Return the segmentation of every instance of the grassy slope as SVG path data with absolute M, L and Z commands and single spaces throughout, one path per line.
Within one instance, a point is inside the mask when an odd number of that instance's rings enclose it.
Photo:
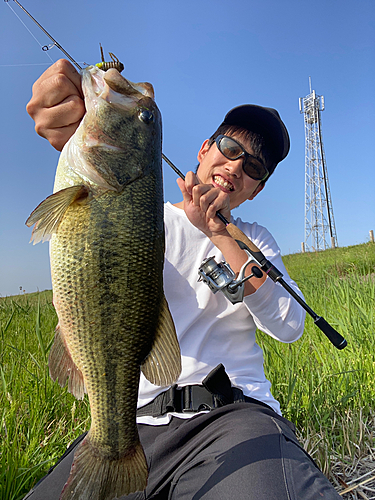
M 375 360 L 373 342 L 375 326 L 375 244 L 367 244 L 315 253 L 287 255 L 283 259 L 289 273 L 299 285 L 307 303 L 317 314 L 322 316 L 348 340 L 348 346 L 342 351 L 337 350 L 314 324 L 312 319 L 307 317 L 303 338 L 291 345 L 282 344 L 262 334 L 258 334 L 258 341 L 264 349 L 266 374 L 273 384 L 272 389 L 275 396 L 281 403 L 283 414 L 297 424 L 299 435 L 306 448 L 314 457 L 325 473 L 329 473 L 330 461 L 349 460 L 366 452 L 368 446 L 372 446 L 372 436 L 365 424 L 373 419 Z
M 310 307 L 340 331 L 348 341 L 348 347 L 338 352 L 308 317 L 304 337 L 293 345 L 282 344 L 259 332 L 258 340 L 265 352 L 265 365 L 267 376 L 273 382 L 272 392 L 280 401 L 284 415 L 296 423 L 301 440 L 323 469 L 325 473 L 329 472 L 331 461 L 355 459 L 374 445 L 367 425 L 373 417 L 375 362 L 372 345 L 374 330 L 375 279 L 375 244 L 367 244 L 313 254 L 297 254 L 284 257 L 284 261 L 290 274 L 300 286 Z M 50 380 L 46 362 L 57 319 L 52 303 L 52 292 L 38 293 L 0 299 L 0 499 L 5 500 L 19 500 L 63 453 L 69 443 L 89 426 L 89 411 L 87 401 L 78 401 Z

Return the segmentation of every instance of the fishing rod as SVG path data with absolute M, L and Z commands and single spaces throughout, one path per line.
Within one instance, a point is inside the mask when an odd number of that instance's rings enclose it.
M 283 274 L 269 261 L 255 244 L 238 228 L 227 220 L 220 212 L 216 212 L 216 216 L 224 223 L 229 233 L 236 241 L 240 248 L 246 251 L 265 274 L 275 282 L 280 284 L 303 308 L 313 319 L 315 324 L 328 338 L 335 347 L 341 350 L 347 345 L 346 339 L 339 333 L 322 317 L 317 315 L 295 291 L 283 278 Z M 203 262 L 199 273 L 205 283 L 215 292 L 215 284 L 216 286 L 216 292 L 226 287 L 228 282 L 230 285 L 234 280 L 225 281 L 226 285 L 222 285 L 227 270 L 216 264 L 215 260 L 211 258 Z M 185 181 L 185 175 L 162 153 L 163 158 L 170 167 Z M 240 272 L 242 283 L 243 281 L 242 277 L 244 269 L 243 267 Z M 258 277 L 256 273 L 252 267 L 253 274 Z M 226 297 L 230 298 L 226 292 Z M 250 262 L 248 261 L 245 266 Z
M 285 281 L 282 274 L 263 254 L 260 250 L 241 230 L 231 223 L 219 212 L 215 214 L 225 225 L 230 235 L 234 238 L 237 243 L 247 254 L 249 258 L 242 268 L 239 274 L 239 279 L 235 280 L 233 271 L 226 265 L 222 266 L 217 264 L 212 258 L 207 259 L 203 262 L 199 271 L 199 276 L 211 289 L 215 293 L 220 290 L 234 303 L 241 301 L 243 296 L 243 288 L 244 282 L 252 276 L 261 277 L 256 267 L 252 267 L 252 275 L 245 277 L 244 275 L 245 269 L 250 262 L 255 262 L 263 272 L 275 282 L 280 284 L 303 308 L 313 319 L 317 327 L 325 334 L 335 347 L 342 349 L 347 345 L 347 341 L 322 317 L 317 315 L 295 291 Z M 17 0 L 13 0 L 53 42 L 53 46 L 58 47 L 81 72 L 82 68 L 63 48 Z M 121 72 L 123 68 L 122 64 L 111 52 L 112 63 L 105 63 L 102 49 L 101 48 L 102 60 L 97 66 L 108 69 L 108 67 L 117 67 Z M 162 153 L 162 157 L 167 164 L 172 168 L 179 177 L 185 180 L 184 174 Z M 48 50 L 49 46 L 44 46 L 42 50 Z M 7 4 L 10 0 L 4 0 Z
M 82 68 L 70 55 L 48 32 L 42 25 L 40 25 L 38 21 L 17 1 L 19 0 L 14 0 L 15 3 L 26 13 L 43 32 L 52 40 L 53 44 L 53 46 L 55 46 L 60 49 L 71 62 L 80 70 L 82 70 Z M 53 47 L 43 46 L 42 50 L 46 51 Z M 9 0 L 3 0 L 8 4 Z

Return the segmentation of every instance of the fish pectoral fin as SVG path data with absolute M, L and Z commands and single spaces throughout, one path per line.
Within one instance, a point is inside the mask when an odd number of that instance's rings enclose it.
M 165 297 L 163 295 L 161 310 L 153 347 L 141 366 L 141 369 L 146 378 L 155 385 L 164 386 L 170 385 L 176 382 L 181 372 L 181 358 L 180 349 L 173 320 Z
M 48 361 L 50 376 L 53 381 L 57 380 L 60 386 L 64 387 L 68 379 L 68 391 L 74 395 L 78 399 L 83 399 L 86 391 L 82 372 L 79 369 L 74 362 L 72 358 L 64 337 L 63 333 L 59 325 L 56 327 L 54 343 L 51 348 Z
M 56 232 L 67 210 L 72 203 L 77 202 L 84 202 L 89 195 L 89 189 L 83 185 L 76 186 L 72 186 L 61 190 L 51 195 L 38 205 L 26 221 L 26 225 L 30 227 L 35 224 L 30 241 L 34 240 L 34 244 L 43 241 L 43 242 L 49 240 L 52 234 Z

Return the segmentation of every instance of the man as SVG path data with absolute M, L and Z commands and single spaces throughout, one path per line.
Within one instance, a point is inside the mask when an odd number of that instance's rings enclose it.
M 196 173 L 188 172 L 185 181 L 177 179 L 184 200 L 174 205 L 166 203 L 164 216 L 166 239 L 164 276 L 165 292 L 176 327 L 182 354 L 182 371 L 177 386 L 167 390 L 153 385 L 141 375 L 138 406 L 138 428 L 149 466 L 149 481 L 145 491 L 129 495 L 127 499 L 239 499 L 274 500 L 336 499 L 340 497 L 296 440 L 293 425 L 281 416 L 280 407 L 270 392 L 270 383 L 264 376 L 262 351 L 254 340 L 256 327 L 282 342 L 293 342 L 303 334 L 305 313 L 283 288 L 266 277 L 253 277 L 246 281 L 244 302 L 233 305 L 222 293 L 213 294 L 205 284 L 197 281 L 197 270 L 204 259 L 213 255 L 217 261 L 226 260 L 235 272 L 239 272 L 247 257 L 215 214 L 219 210 L 229 221 L 232 209 L 258 195 L 278 163 L 285 158 L 289 150 L 289 135 L 276 110 L 246 104 L 230 111 L 217 131 L 203 143 L 198 153 L 199 166 Z M 34 85 L 32 98 L 27 108 L 36 123 L 36 130 L 60 151 L 78 126 L 84 111 L 79 75 L 67 61 L 59 61 L 47 70 Z M 57 499 L 69 475 L 76 441 L 53 469 L 27 496 L 32 500 Z M 283 274 L 286 281 L 297 290 L 297 286 L 289 277 L 282 262 L 279 249 L 268 231 L 255 223 L 249 224 L 238 219 L 234 222 Z

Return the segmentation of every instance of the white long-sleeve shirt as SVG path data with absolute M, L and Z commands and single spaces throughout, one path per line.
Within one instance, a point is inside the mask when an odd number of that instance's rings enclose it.
M 222 362 L 233 386 L 240 388 L 244 394 L 267 404 L 280 414 L 280 406 L 270 392 L 271 385 L 265 376 L 263 366 L 263 352 L 256 343 L 255 334 L 257 328 L 276 339 L 288 343 L 296 340 L 302 335 L 304 327 L 305 312 L 283 287 L 268 278 L 256 292 L 244 298 L 244 302 L 234 305 L 220 292 L 214 294 L 205 283 L 198 281 L 198 268 L 204 259 L 213 256 L 218 263 L 224 260 L 223 255 L 204 234 L 190 223 L 184 211 L 166 202 L 164 213 L 166 244 L 164 272 L 164 290 L 175 325 L 182 356 L 182 371 L 177 383 L 180 387 L 185 385 L 200 384 L 210 371 Z M 283 275 L 284 280 L 300 294 L 298 287 L 290 278 L 283 264 L 278 246 L 270 233 L 263 227 L 255 223 L 245 223 L 239 218 L 231 221 L 244 232 Z M 141 373 L 138 407 L 144 406 L 166 389 L 152 385 Z M 167 423 L 169 419 L 168 415 L 156 418 L 146 416 L 137 418 L 138 423 L 160 424 Z M 177 415 L 186 418 L 192 415 L 186 413 Z

